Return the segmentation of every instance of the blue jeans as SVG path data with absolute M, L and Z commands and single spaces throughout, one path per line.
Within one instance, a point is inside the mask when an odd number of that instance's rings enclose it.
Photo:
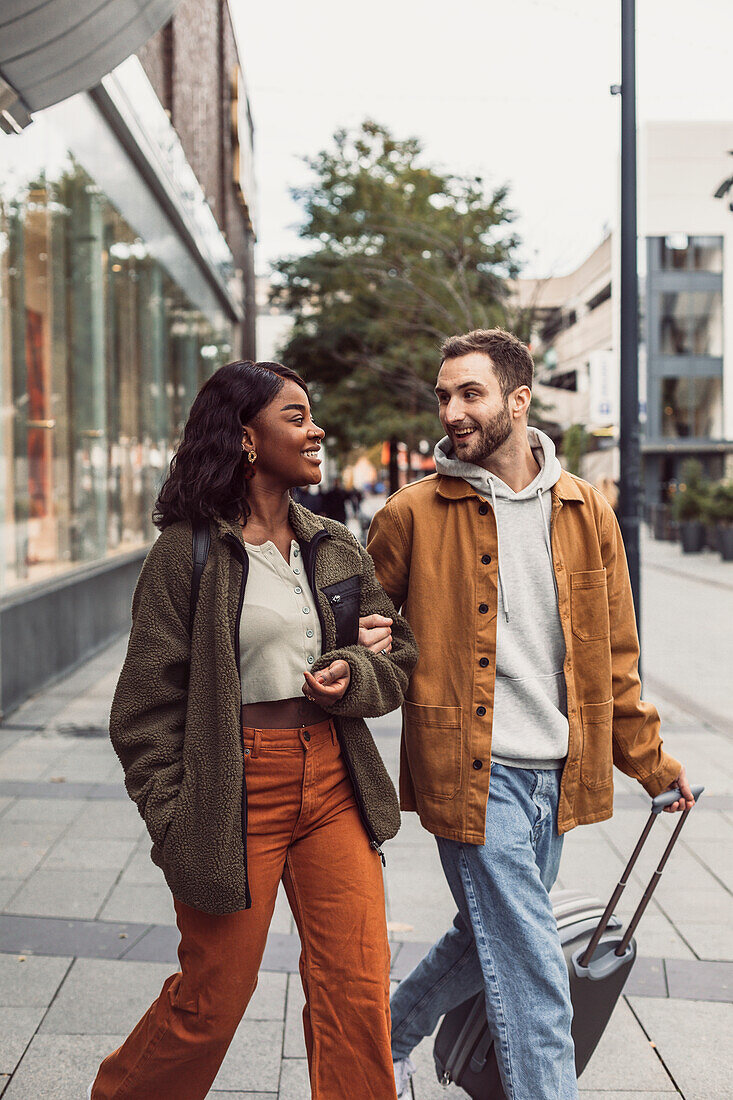
M 484 988 L 489 1026 L 494 1039 L 499 1069 L 507 1100 L 578 1100 L 571 1029 L 572 1013 L 568 976 L 548 892 L 557 876 L 563 842 L 556 827 L 561 770 L 535 770 L 511 768 L 493 763 L 483 846 L 437 838 L 442 866 L 459 911 L 451 928 L 396 990 L 391 999 L 393 1060 L 405 1059 L 424 1036 L 431 1035 L 442 1015 Z

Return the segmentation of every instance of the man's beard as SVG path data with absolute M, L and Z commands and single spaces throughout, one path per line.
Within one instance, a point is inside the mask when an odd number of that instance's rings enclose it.
M 454 450 L 456 457 L 461 461 L 476 464 L 480 464 L 490 457 L 496 450 L 504 444 L 511 434 L 512 426 L 507 404 L 505 403 L 499 413 L 484 425 L 475 424 L 475 432 L 464 446 L 457 446 L 458 441 L 454 436 Z

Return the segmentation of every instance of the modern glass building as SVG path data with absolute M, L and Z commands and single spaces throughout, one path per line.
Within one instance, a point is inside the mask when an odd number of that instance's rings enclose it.
M 197 389 L 215 368 L 240 354 L 244 295 L 243 280 L 169 120 L 137 59 L 132 57 L 90 94 L 81 94 L 39 113 L 24 131 L 0 137 L 0 709 L 4 714 L 39 686 L 100 647 L 129 623 L 129 598 L 142 559 L 155 534 L 151 519 L 152 506 Z

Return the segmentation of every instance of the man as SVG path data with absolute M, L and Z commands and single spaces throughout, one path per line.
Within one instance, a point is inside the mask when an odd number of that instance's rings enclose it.
M 453 926 L 397 989 L 392 1001 L 392 1044 L 398 1094 L 408 1096 L 412 1050 L 446 1012 L 482 988 L 507 1100 L 574 1100 L 577 1096 L 568 977 L 548 893 L 557 875 L 564 833 L 576 825 L 608 819 L 612 813 L 612 764 L 639 780 L 651 797 L 678 784 L 683 796 L 670 810 L 694 804 L 683 767 L 662 750 L 657 711 L 640 697 L 637 636 L 628 573 L 619 529 L 610 505 L 592 486 L 562 470 L 549 437 L 527 425 L 533 373 L 530 351 L 511 334 L 493 328 L 446 340 L 436 390 L 445 437 L 435 446 L 436 474 L 395 493 L 373 520 L 368 546 L 381 584 L 412 625 L 421 652 L 404 707 L 400 784 L 401 807 L 418 812 L 424 827 L 436 835 L 441 862 L 458 910 Z

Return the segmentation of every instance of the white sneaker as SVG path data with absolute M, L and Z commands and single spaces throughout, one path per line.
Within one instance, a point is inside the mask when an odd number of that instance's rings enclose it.
M 395 1077 L 395 1081 L 398 1100 L 404 1100 L 411 1096 L 410 1079 L 415 1072 L 415 1067 L 409 1057 L 394 1062 L 393 1065 Z

